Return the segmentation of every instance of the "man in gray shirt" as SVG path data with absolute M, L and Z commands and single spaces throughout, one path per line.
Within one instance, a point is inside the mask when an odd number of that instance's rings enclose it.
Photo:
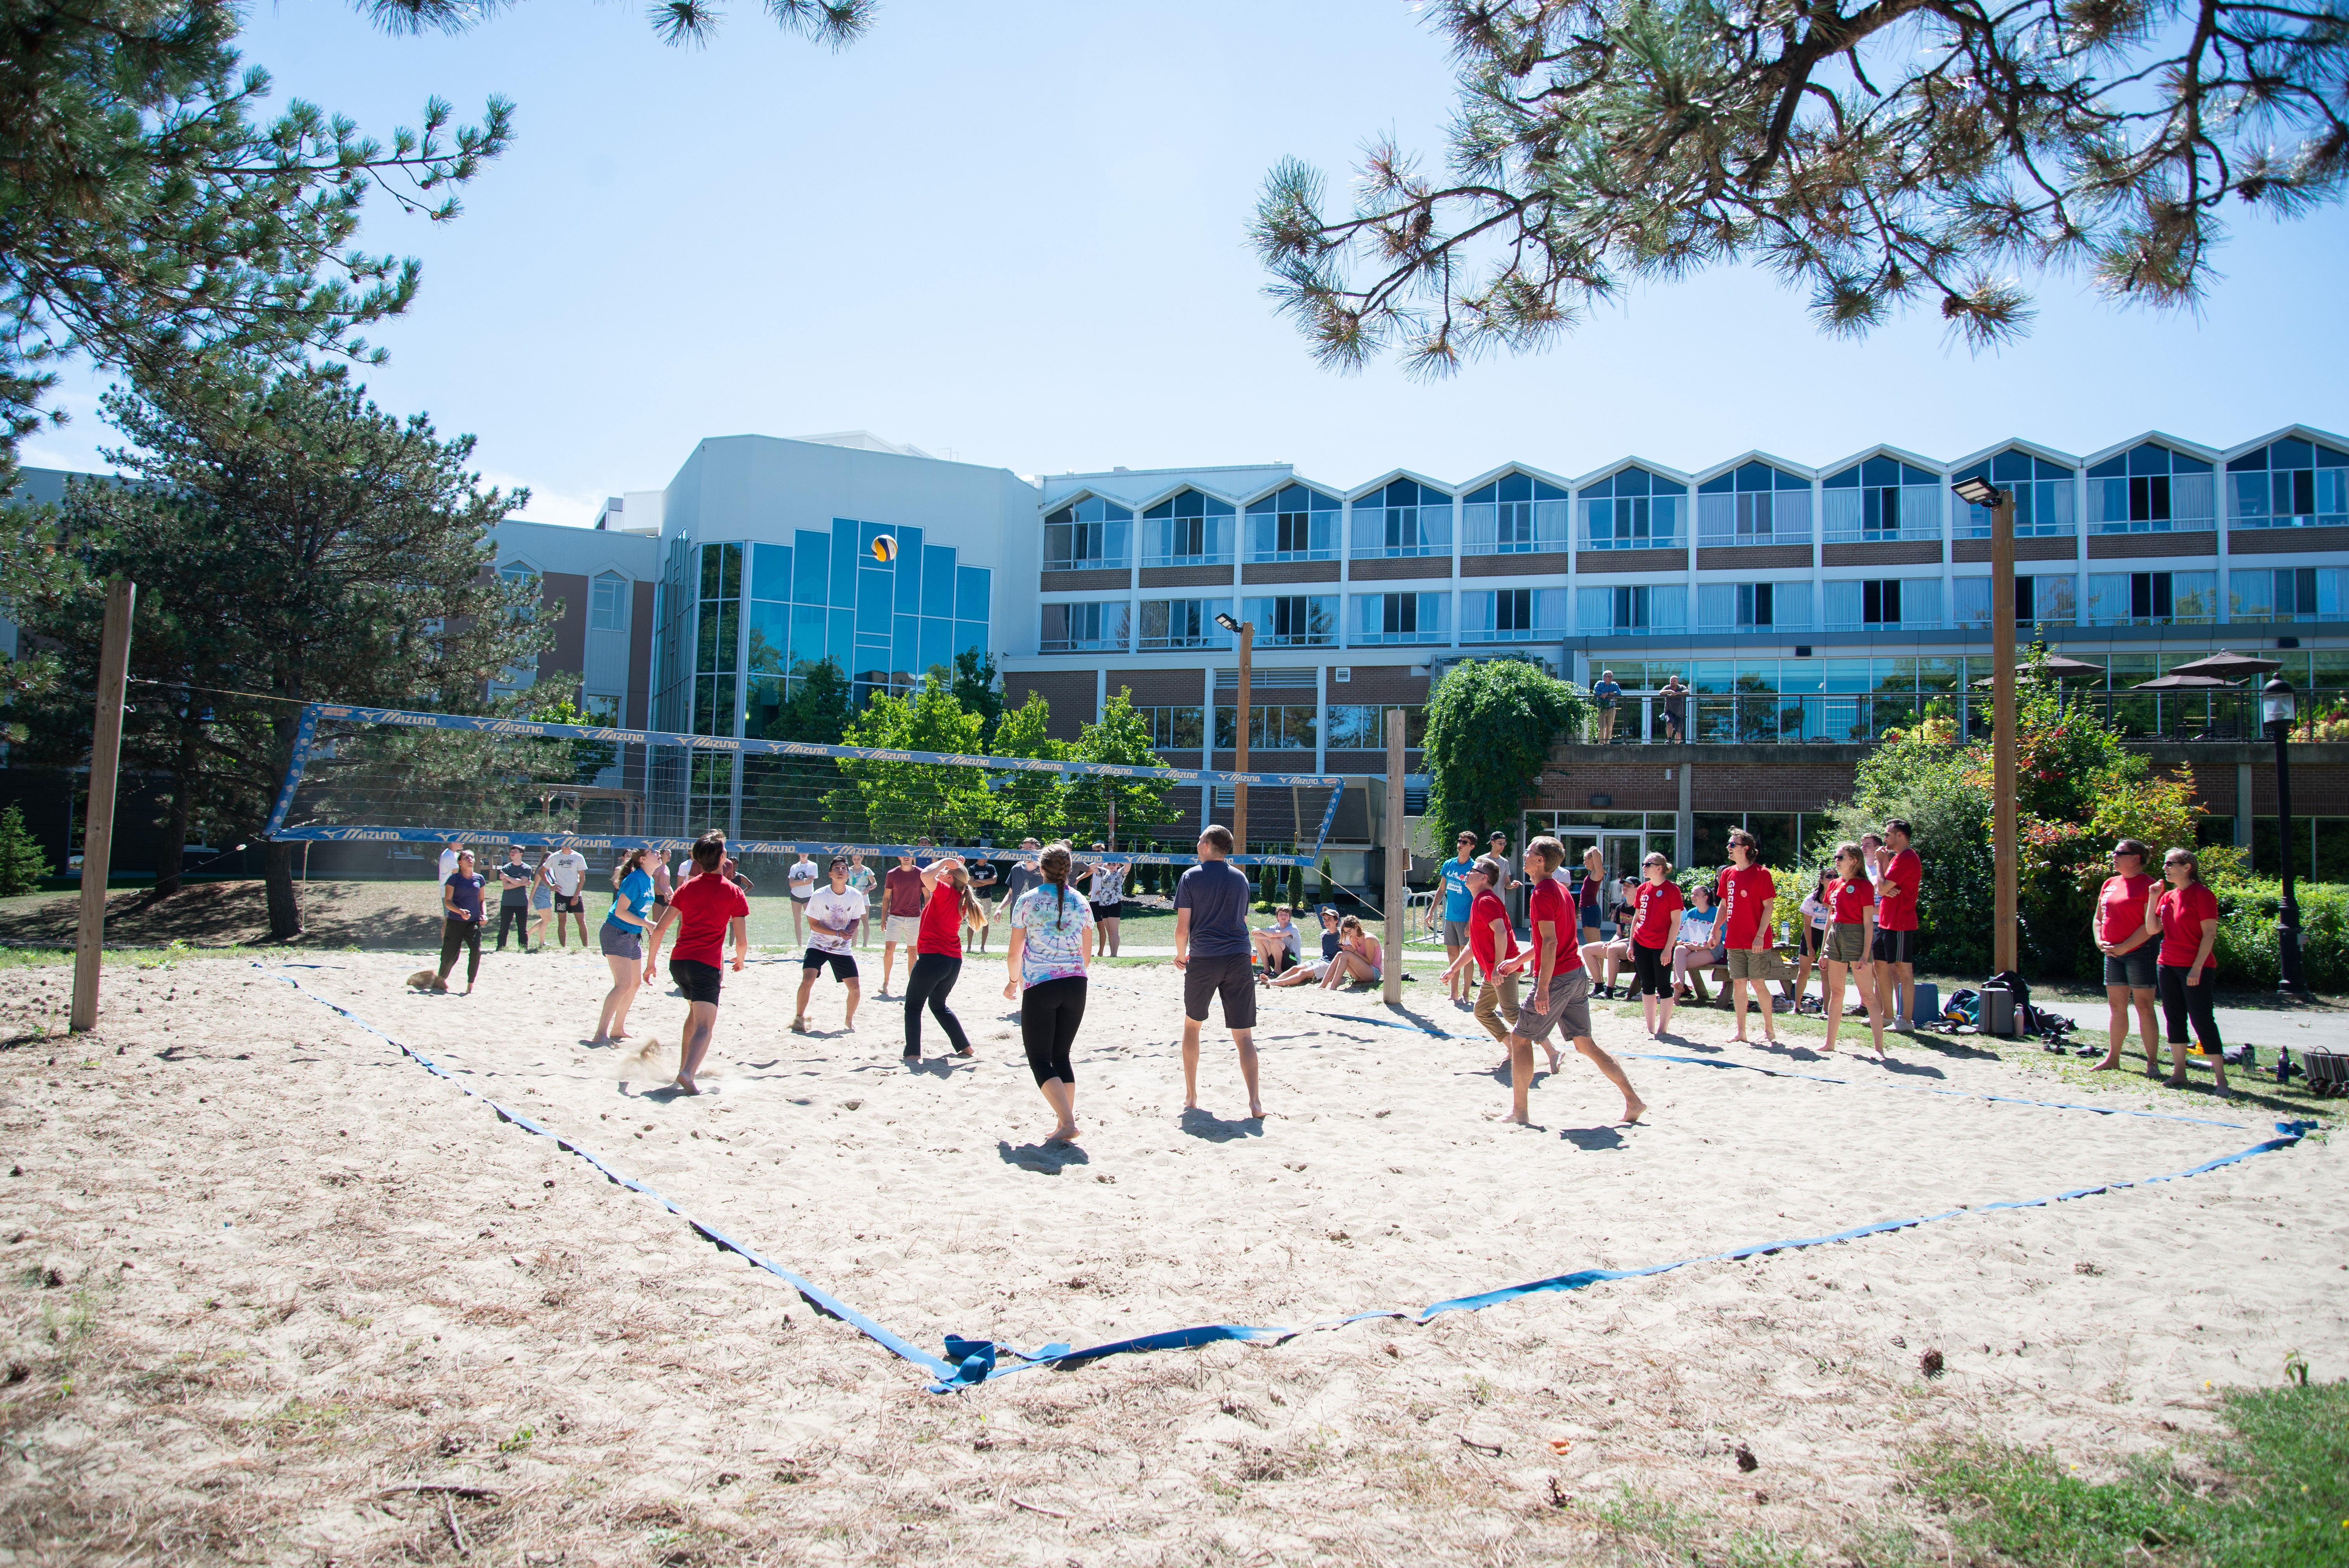
M 1186 1111 L 1197 1109 L 1196 1082 L 1201 1030 L 1206 1019 L 1210 995 L 1220 995 L 1225 1025 L 1231 1032 L 1249 1099 L 1249 1118 L 1262 1119 L 1257 1057 L 1252 1040 L 1256 1012 L 1252 939 L 1247 922 L 1253 893 L 1248 878 L 1227 860 L 1235 843 L 1229 828 L 1211 823 L 1197 842 L 1198 864 L 1183 873 L 1174 897 L 1176 914 L 1174 965 L 1185 975 L 1185 1015 L 1183 1044 Z

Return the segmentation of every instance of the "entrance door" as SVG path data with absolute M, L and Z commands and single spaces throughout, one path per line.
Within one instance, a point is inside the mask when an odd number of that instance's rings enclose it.
M 1600 849 L 1602 873 L 1610 885 L 1627 876 L 1636 881 L 1640 874 L 1640 863 L 1645 851 L 1641 833 L 1635 831 L 1560 826 L 1556 831 L 1567 851 L 1566 874 L 1578 882 L 1583 873 L 1583 852 L 1594 844 Z M 1614 926 L 1607 910 L 1602 910 L 1602 932 L 1611 937 Z

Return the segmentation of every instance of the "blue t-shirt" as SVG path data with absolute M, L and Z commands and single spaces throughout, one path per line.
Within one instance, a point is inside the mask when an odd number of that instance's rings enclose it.
M 648 918 L 655 896 L 655 885 L 652 878 L 639 867 L 624 877 L 615 893 L 613 909 L 616 913 L 622 903 L 626 903 L 630 913 L 642 920 Z M 641 933 L 645 928 L 619 921 L 607 912 L 606 923 L 628 931 Z
M 452 872 L 444 884 L 450 891 L 450 902 L 474 923 L 480 923 L 482 917 L 482 892 L 485 879 L 479 873 Z
M 1474 895 L 1468 886 L 1468 875 L 1475 866 L 1474 859 L 1464 863 L 1454 858 L 1443 862 L 1441 875 L 1444 892 L 1444 919 L 1448 922 L 1464 923 L 1470 919 Z
M 1592 685 L 1590 690 L 1592 696 L 1601 707 L 1612 707 L 1621 692 L 1619 683 L 1603 679 Z
M 1247 921 L 1252 889 L 1247 876 L 1226 861 L 1204 861 L 1182 873 L 1174 901 L 1176 911 L 1190 910 L 1189 953 L 1201 957 L 1247 955 L 1253 951 Z

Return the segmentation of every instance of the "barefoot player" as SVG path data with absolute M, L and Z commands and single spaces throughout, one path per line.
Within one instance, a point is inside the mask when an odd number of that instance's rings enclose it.
M 1564 860 L 1564 848 L 1557 839 L 1543 835 L 1526 846 L 1525 870 L 1536 879 L 1527 900 L 1532 945 L 1504 967 L 1534 967 L 1536 979 L 1509 1038 L 1514 1113 L 1506 1119 L 1522 1125 L 1529 1120 L 1527 1100 L 1532 1074 L 1532 1045 L 1564 1024 L 1579 1052 L 1591 1060 L 1625 1097 L 1624 1122 L 1635 1122 L 1645 1109 L 1619 1063 L 1592 1039 L 1588 1004 L 1589 974 L 1574 959 L 1574 907 L 1555 876 Z
M 1733 1042 L 1746 1043 L 1746 989 L 1750 985 L 1759 1009 L 1764 1042 L 1776 1043 L 1768 978 L 1775 886 L 1770 872 L 1757 862 L 1758 841 L 1749 830 L 1742 828 L 1731 830 L 1727 842 L 1733 864 L 1719 878 L 1722 930 L 1725 933 L 1728 988 L 1735 1019 Z
M 1211 996 L 1220 996 L 1224 1024 L 1231 1034 L 1249 1101 L 1249 1119 L 1262 1119 L 1257 1057 L 1252 1039 L 1256 1008 L 1251 943 L 1247 919 L 1251 895 L 1250 880 L 1226 860 L 1235 843 L 1229 828 L 1211 823 L 1197 841 L 1198 863 L 1183 873 L 1175 892 L 1174 965 L 1184 974 L 1184 1026 L 1182 1042 L 1186 1110 L 1197 1110 L 1196 1083 L 1201 1036 Z
M 1916 1026 L 1914 962 L 1919 923 L 1918 899 L 1922 879 L 1920 858 L 1911 847 L 1911 828 L 1908 820 L 1894 818 L 1884 822 L 1884 867 L 1877 886 L 1877 921 L 1871 954 L 1878 997 L 1894 1029 L 1910 1033 Z
M 805 901 L 804 912 L 809 926 L 809 944 L 803 957 L 802 976 L 790 1028 L 796 1033 L 808 1033 L 806 1013 L 818 972 L 829 965 L 834 978 L 845 985 L 844 1031 L 854 1032 L 854 1017 L 860 999 L 859 969 L 851 945 L 867 908 L 864 892 L 849 885 L 850 862 L 835 854 L 828 864 L 829 886 L 817 890 Z
M 688 1004 L 688 1018 L 681 1037 L 676 1087 L 688 1095 L 699 1093 L 695 1077 L 709 1048 L 718 1017 L 724 943 L 730 934 L 733 945 L 732 969 L 739 975 L 746 962 L 748 903 L 741 891 L 723 875 L 727 842 L 721 833 L 710 832 L 695 841 L 691 852 L 693 875 L 673 893 L 668 906 L 659 916 L 646 944 L 645 982 L 654 980 L 662 940 L 672 923 L 679 928 L 670 961 L 670 976 Z

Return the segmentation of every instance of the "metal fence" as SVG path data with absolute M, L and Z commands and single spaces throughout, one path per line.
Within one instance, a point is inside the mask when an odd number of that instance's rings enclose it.
M 1858 693 L 1690 692 L 1673 703 L 1658 692 L 1623 693 L 1611 737 L 1595 721 L 1584 739 L 1621 745 L 1664 744 L 1870 743 L 1931 720 L 1951 721 L 1961 741 L 1988 734 L 1992 696 L 1986 691 L 1877 691 Z M 2250 687 L 2199 691 L 2065 690 L 2065 707 L 2094 714 L 2128 738 L 2186 742 L 2242 742 L 2271 738 L 2260 722 L 2260 690 Z M 2295 740 L 2349 739 L 2349 687 L 2298 689 Z

